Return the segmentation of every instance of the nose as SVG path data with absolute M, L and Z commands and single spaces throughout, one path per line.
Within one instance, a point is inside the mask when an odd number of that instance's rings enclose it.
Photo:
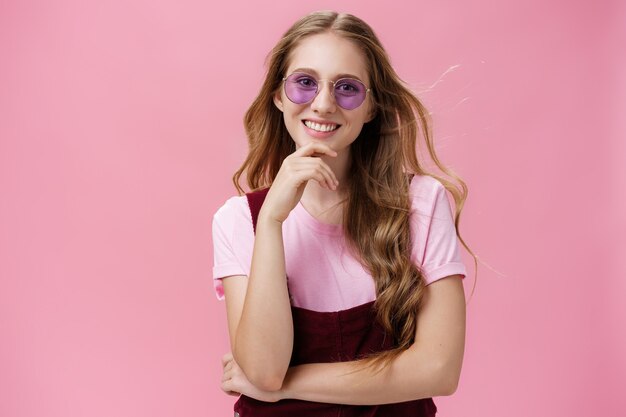
M 325 82 L 321 81 L 318 88 L 318 92 L 316 96 L 311 104 L 311 109 L 316 112 L 322 114 L 327 113 L 331 113 L 335 111 L 336 107 L 335 99 L 333 93 L 334 85 L 331 81 Z

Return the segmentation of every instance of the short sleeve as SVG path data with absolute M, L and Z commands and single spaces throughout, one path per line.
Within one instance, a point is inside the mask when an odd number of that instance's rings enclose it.
M 254 237 L 250 213 L 245 196 L 237 196 L 231 198 L 214 214 L 212 224 L 213 252 L 214 257 L 213 274 L 213 283 L 216 296 L 220 300 L 224 300 L 224 294 L 222 278 L 234 275 L 249 275 L 249 271 Z
M 452 211 L 445 187 L 435 178 L 428 176 L 414 176 L 410 187 L 412 203 L 412 210 L 410 219 L 412 243 L 412 250 L 411 257 L 414 262 L 421 267 L 427 285 L 440 279 L 452 275 L 461 275 L 464 279 L 467 271 L 461 259 L 459 245 Z

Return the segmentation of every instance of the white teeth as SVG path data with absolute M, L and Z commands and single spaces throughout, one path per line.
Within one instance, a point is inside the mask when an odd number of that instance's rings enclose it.
M 310 128 L 317 131 L 324 132 L 332 131 L 338 128 L 339 126 L 335 124 L 321 124 L 313 122 L 307 120 L 303 122 L 306 124 L 305 125 Z

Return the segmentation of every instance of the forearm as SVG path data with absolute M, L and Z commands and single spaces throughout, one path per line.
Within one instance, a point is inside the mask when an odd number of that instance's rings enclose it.
M 355 405 L 368 405 L 394 403 L 451 394 L 450 379 L 440 361 L 416 349 L 408 349 L 401 354 L 384 370 L 375 375 L 373 370 L 366 370 L 350 374 L 346 373 L 356 370 L 361 361 L 307 364 L 289 368 L 281 392 L 281 397 L 320 402 Z
M 250 275 L 241 317 L 237 330 L 233 355 L 251 382 L 265 389 L 279 389 L 288 368 L 293 348 L 293 323 L 290 303 L 286 280 L 282 227 L 280 223 L 259 216 L 256 232 Z

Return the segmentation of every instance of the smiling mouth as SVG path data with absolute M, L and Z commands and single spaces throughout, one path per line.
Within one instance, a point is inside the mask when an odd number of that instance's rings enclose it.
M 304 125 L 313 130 L 320 132 L 328 132 L 333 131 L 339 128 L 342 125 L 332 123 L 326 124 L 322 124 L 314 122 L 308 120 L 304 120 L 303 123 Z

